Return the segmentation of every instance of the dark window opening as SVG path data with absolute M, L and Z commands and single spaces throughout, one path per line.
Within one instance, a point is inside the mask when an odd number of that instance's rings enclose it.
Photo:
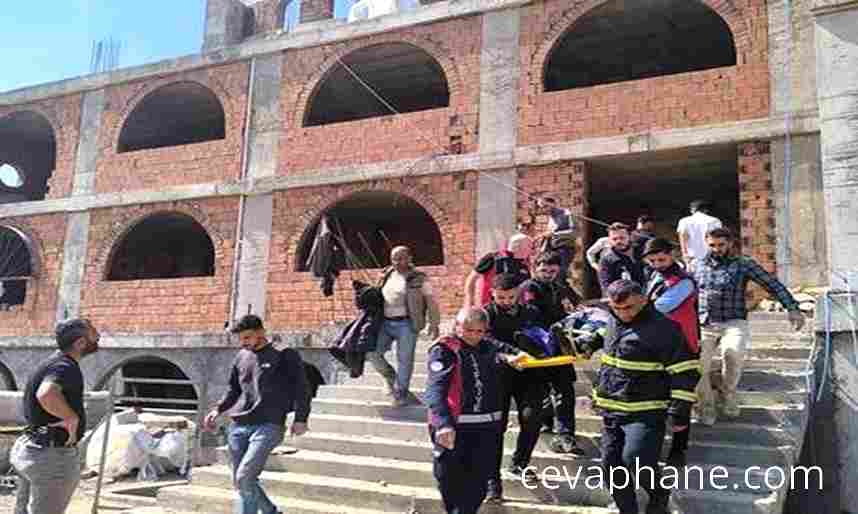
M 198 143 L 225 138 L 225 117 L 222 105 L 216 95 L 202 85 L 191 82 L 181 82 L 161 87 L 148 95 L 137 105 L 123 125 L 120 135 L 117 153 Z
M 17 391 L 17 385 L 14 376 L 10 370 L 0 361 L 0 390 L 13 391 Z
M 443 245 L 440 228 L 428 212 L 414 200 L 398 193 L 382 191 L 367 191 L 353 194 L 335 204 L 323 213 L 338 242 L 345 247 L 347 269 L 379 268 L 389 265 L 390 250 L 395 246 L 404 245 L 412 249 L 415 266 L 444 265 Z M 298 252 L 297 271 L 308 271 L 307 262 L 319 224 L 318 219 L 304 232 Z
M 443 69 L 431 55 L 412 45 L 401 43 L 375 45 L 354 51 L 335 63 L 316 89 L 305 119 L 304 126 L 313 126 L 395 114 L 385 103 L 402 113 L 445 107 L 449 105 L 449 88 Z M 347 65 L 366 85 L 361 84 L 347 69 Z M 384 101 L 379 100 L 372 91 L 376 92 Z
M 24 201 L 37 201 L 45 198 L 49 190 L 48 181 L 55 169 L 56 144 L 53 129 L 48 121 L 40 114 L 30 111 L 15 112 L 0 119 L 0 204 Z
M 211 239 L 202 226 L 188 215 L 177 213 L 162 213 L 150 216 L 133 227 L 120 242 L 111 259 L 107 279 L 112 281 L 180 278 L 191 277 L 214 276 L 214 246 Z
M 544 91 L 555 91 L 620 82 L 735 65 L 736 53 L 733 36 L 726 22 L 713 10 L 698 0 L 657 0 L 635 1 L 613 0 L 594 9 L 575 22 L 550 53 L 546 61 Z
M 198 397 L 190 380 L 180 368 L 166 360 L 153 357 L 147 357 L 130 361 L 122 367 L 117 379 L 120 396 L 117 405 L 128 407 L 138 407 L 149 409 L 196 410 Z
M 0 226 L 0 310 L 6 310 L 13 306 L 25 304 L 28 283 L 33 271 L 30 249 L 24 237 L 16 231 L 7 227 Z

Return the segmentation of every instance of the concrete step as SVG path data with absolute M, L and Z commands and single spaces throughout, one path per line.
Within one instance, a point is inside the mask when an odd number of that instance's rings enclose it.
M 427 409 L 421 405 L 401 407 L 392 407 L 389 403 L 358 400 L 324 399 L 315 398 L 312 404 L 313 416 L 330 415 L 344 418 L 355 417 L 374 419 L 380 422 L 413 422 L 425 424 L 427 417 Z M 805 413 L 804 404 L 795 404 L 760 406 L 744 406 L 738 418 L 731 423 L 718 423 L 722 431 L 728 431 L 730 426 L 737 424 L 753 425 L 762 428 L 785 425 L 798 426 Z M 601 430 L 602 417 L 593 411 L 586 398 L 580 397 L 575 410 L 577 429 L 586 432 L 596 432 Z M 511 412 L 510 418 L 514 423 L 517 418 L 517 412 Z M 348 426 L 342 428 L 348 431 Z
M 770 364 L 763 365 L 759 368 L 745 368 L 739 386 L 739 390 L 750 391 L 795 391 L 805 389 L 807 375 L 802 368 L 788 371 L 781 371 L 772 369 Z M 343 385 L 357 385 L 381 387 L 385 385 L 383 378 L 370 367 L 364 369 L 363 375 L 357 379 L 343 378 Z M 424 389 L 428 375 L 423 373 L 424 369 L 415 368 L 415 373 L 412 377 L 411 386 L 417 390 Z M 595 377 L 595 371 L 591 369 L 576 370 L 578 382 L 592 383 Z
M 316 398 L 324 399 L 361 400 L 372 402 L 390 402 L 384 386 L 347 385 L 340 385 L 320 386 Z M 773 404 L 779 404 L 800 403 L 804 401 L 808 392 L 803 388 L 792 391 L 739 391 L 738 395 L 740 403 L 744 405 L 754 405 L 765 406 Z M 592 389 L 592 383 L 579 381 L 575 383 L 576 396 L 588 396 Z M 417 396 L 422 398 L 423 389 L 411 389 Z
M 359 455 L 418 461 L 428 459 L 431 450 L 425 425 L 421 436 L 416 427 L 399 427 L 393 431 L 371 426 L 372 420 L 360 420 L 360 427 L 349 433 L 333 432 L 321 432 L 321 426 L 302 437 L 290 438 L 287 444 L 296 448 L 318 451 L 327 451 L 347 455 Z M 692 428 L 692 441 L 687 454 L 689 463 L 704 465 L 718 465 L 738 467 L 782 465 L 792 461 L 793 444 L 787 443 L 780 446 L 754 444 L 753 439 L 746 443 L 731 443 L 715 440 L 698 440 Z M 575 434 L 579 446 L 587 458 L 599 458 L 600 434 L 579 432 Z M 542 435 L 537 446 L 537 451 L 552 458 L 567 458 L 550 452 L 549 443 L 552 436 Z M 515 447 L 516 430 L 509 430 L 504 441 L 505 452 L 510 456 Z M 781 437 L 791 441 L 791 435 L 786 431 L 774 433 L 772 437 Z M 544 467 L 554 461 L 539 461 L 535 456 L 532 464 Z M 662 457 L 666 457 L 669 447 L 670 436 L 666 436 Z M 749 426 L 745 431 L 752 431 Z
M 266 471 L 295 473 L 360 480 L 367 480 L 370 476 L 374 482 L 417 486 L 431 488 L 436 486 L 428 451 L 423 461 L 409 461 L 371 456 L 349 456 L 349 466 L 343 466 L 343 456 L 337 453 L 299 450 L 295 453 L 279 453 L 275 450 L 266 464 Z M 534 460 L 539 483 L 528 486 L 515 478 L 503 473 L 504 497 L 515 501 L 598 506 L 608 506 L 612 500 L 607 490 L 594 488 L 584 482 L 589 478 L 596 480 L 602 472 L 600 459 L 580 458 L 570 459 L 544 453 Z M 718 466 L 694 465 L 682 470 L 664 467 L 665 478 L 674 481 L 670 484 L 677 489 L 718 490 L 722 488 L 759 495 L 768 494 L 772 491 L 766 486 L 762 471 Z M 218 450 L 220 464 L 229 466 L 229 455 L 225 447 Z
M 441 514 L 445 512 L 437 488 L 393 484 L 299 473 L 285 473 L 265 471 L 260 477 L 267 491 L 276 497 L 297 498 L 307 501 L 349 507 L 348 513 L 359 512 L 350 506 L 355 505 L 378 511 L 404 513 L 417 511 L 421 514 Z M 512 501 L 504 504 L 500 512 L 512 514 L 538 513 L 553 514 L 606 514 L 611 511 L 603 507 L 546 505 Z M 223 465 L 196 469 L 195 486 L 216 489 L 228 489 L 232 488 L 231 471 Z M 288 499 L 282 506 L 289 508 L 290 504 Z

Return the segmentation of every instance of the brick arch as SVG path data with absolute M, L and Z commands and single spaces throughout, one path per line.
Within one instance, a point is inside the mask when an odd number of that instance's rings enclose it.
M 317 206 L 299 215 L 298 220 L 299 230 L 295 230 L 289 240 L 287 248 L 291 250 L 296 260 L 299 253 L 299 248 L 307 232 L 322 215 L 338 203 L 352 195 L 363 192 L 380 191 L 395 193 L 410 198 L 427 211 L 440 230 L 443 247 L 444 263 L 451 263 L 450 249 L 454 246 L 449 232 L 443 228 L 449 221 L 445 210 L 434 201 L 429 191 L 425 188 L 413 185 L 408 185 L 399 181 L 395 183 L 384 183 L 372 182 L 355 184 L 339 188 L 333 195 L 322 195 L 318 194 L 310 195 L 314 198 L 313 205 Z M 293 262 L 291 268 L 294 272 L 298 269 L 297 262 Z
M 37 104 L 19 106 L 6 111 L 0 109 L 0 122 L 12 115 L 27 112 L 33 112 L 43 117 L 51 128 L 52 135 L 54 139 L 55 153 L 55 168 L 61 153 L 66 153 L 65 145 L 67 142 L 65 136 L 61 130 L 62 124 L 59 120 L 60 115 L 57 111 L 56 106 L 50 108 Z
M 551 52 L 566 33 L 573 28 L 576 21 L 594 9 L 613 0 L 574 0 L 569 3 L 567 8 L 562 11 L 560 16 L 555 17 L 549 22 L 544 31 L 542 40 L 531 55 L 531 60 L 528 73 L 531 78 L 539 78 L 530 82 L 536 93 L 541 92 L 544 82 L 545 64 Z M 749 30 L 748 26 L 742 19 L 743 11 L 736 6 L 734 0 L 688 0 L 700 2 L 708 7 L 722 18 L 727 25 L 732 34 L 737 56 L 737 64 L 739 63 L 742 50 L 746 50 L 750 38 L 746 37 Z
M 13 372 L 10 367 L 0 360 L 0 390 L 14 391 L 18 391 L 18 384 L 16 380 Z
M 156 214 L 177 213 L 187 215 L 201 225 L 211 239 L 214 247 L 215 275 L 217 275 L 217 263 L 223 260 L 223 243 L 225 239 L 223 234 L 199 206 L 195 204 L 185 202 L 177 203 L 167 206 L 141 206 L 123 211 L 113 219 L 108 236 L 103 239 L 99 247 L 95 267 L 99 272 L 100 279 L 105 280 L 109 273 L 109 266 L 115 251 L 131 230 L 144 220 Z
M 44 252 L 44 247 L 35 230 L 24 220 L 6 220 L 0 219 L 0 226 L 10 229 L 22 238 L 30 254 L 31 270 L 31 278 L 38 278 L 42 270 L 42 256 Z
M 111 362 L 105 363 L 101 363 L 97 380 L 93 382 L 92 391 L 105 390 L 107 387 L 110 379 L 125 365 L 133 361 L 145 358 L 161 360 L 166 362 L 176 367 L 183 373 L 194 383 L 193 387 L 198 399 L 201 397 L 201 391 L 199 386 L 202 382 L 203 378 L 202 370 L 198 369 L 193 363 L 183 363 L 171 356 L 165 356 L 147 349 L 148 350 L 134 350 L 129 354 L 111 355 Z
M 187 82 L 194 83 L 209 90 L 219 101 L 224 112 L 225 127 L 236 126 L 235 119 L 234 99 L 227 89 L 215 78 L 202 72 L 195 72 L 184 76 L 164 78 L 148 82 L 141 83 L 132 97 L 122 109 L 116 121 L 108 129 L 108 135 L 106 139 L 110 144 L 109 148 L 115 151 L 118 147 L 121 132 L 128 118 L 142 101 L 152 93 L 163 87 L 173 84 Z
M 367 40 L 355 40 L 341 43 L 331 47 L 330 53 L 310 76 L 296 96 L 293 108 L 294 117 L 293 122 L 295 127 L 303 127 L 303 121 L 317 90 L 336 64 L 338 60 L 355 51 L 373 46 L 390 43 L 402 43 L 411 45 L 425 52 L 433 58 L 441 68 L 445 76 L 449 93 L 449 106 L 454 105 L 463 93 L 464 87 L 459 70 L 452 51 L 439 41 L 433 39 L 429 36 L 404 33 L 389 33 L 375 36 Z

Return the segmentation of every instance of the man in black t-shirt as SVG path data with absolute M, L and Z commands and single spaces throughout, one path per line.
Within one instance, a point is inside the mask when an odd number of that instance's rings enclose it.
M 16 442 L 10 453 L 10 460 L 19 477 L 16 513 L 29 514 L 64 514 L 80 478 L 80 461 L 76 444 L 83 436 L 86 425 L 86 416 L 83 405 L 84 382 L 79 363 L 80 359 L 98 350 L 100 335 L 89 320 L 74 319 L 59 324 L 56 330 L 56 340 L 60 350 L 37 367 L 26 384 L 23 399 L 23 411 L 28 424 L 23 434 Z
M 518 285 L 530 278 L 528 259 L 531 255 L 533 242 L 528 236 L 519 233 L 512 236 L 507 243 L 505 250 L 486 254 L 477 263 L 466 279 L 464 293 L 465 297 L 464 308 L 481 307 L 488 304 L 492 300 L 491 293 L 492 284 L 495 276 L 503 274 L 513 275 Z M 478 292 L 475 291 L 478 281 L 480 286 Z
M 640 284 L 646 283 L 643 266 L 641 262 L 635 259 L 633 255 L 628 226 L 619 222 L 611 224 L 608 230 L 608 236 L 610 243 L 610 248 L 602 252 L 599 263 L 598 278 L 602 291 L 606 291 L 611 284 L 617 280 L 630 280 Z

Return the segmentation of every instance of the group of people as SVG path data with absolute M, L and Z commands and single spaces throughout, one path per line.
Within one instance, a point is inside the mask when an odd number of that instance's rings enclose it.
M 553 199 L 541 199 L 539 205 L 552 221 L 538 244 L 521 232 L 510 237 L 503 249 L 483 256 L 465 280 L 464 305 L 456 317 L 454 333 L 440 336 L 440 310 L 428 277 L 414 267 L 410 248 L 396 246 L 377 286 L 383 298 L 383 323 L 370 361 L 383 377 L 394 406 L 424 403 L 428 410 L 434 474 L 448 514 L 475 514 L 484 501 L 503 502 L 501 463 L 511 403 L 514 398 L 520 424 L 515 449 L 506 473 L 526 482 L 538 478 L 529 463 L 542 431 L 554 431 L 549 447 L 557 453 L 582 454 L 575 436 L 575 364 L 525 369 L 522 362 L 567 354 L 586 359 L 601 350 L 600 368 L 593 385 L 592 405 L 603 417 L 601 456 L 606 470 L 624 469 L 634 477 L 633 465 L 652 467 L 653 481 L 639 485 L 649 492 L 648 514 L 666 513 L 670 491 L 660 486 L 658 463 L 665 431 L 674 432 L 668 464 L 684 465 L 693 406 L 699 422 L 711 426 L 719 414 L 731 419 L 741 413 L 736 393 L 749 337 L 745 291 L 748 281 L 757 282 L 788 309 L 790 320 L 798 331 L 805 320 L 789 291 L 751 258 L 736 254 L 732 232 L 710 221 L 704 204 L 696 203 L 689 221 L 680 222 L 679 233 L 683 259 L 676 261 L 672 242 L 655 236 L 650 220 L 641 218 L 634 235 L 621 223 L 611 224 L 597 263 L 587 258 L 598 270 L 604 299 L 585 302 L 567 281 L 574 254 L 575 223 L 569 211 L 558 207 Z M 221 415 L 228 414 L 232 422 L 227 435 L 240 514 L 279 513 L 258 479 L 272 450 L 284 440 L 287 414 L 295 413 L 289 432 L 297 437 L 307 431 L 310 406 L 307 378 L 297 351 L 274 349 L 258 316 L 246 315 L 232 326 L 241 347 L 230 369 L 228 392 L 204 418 L 204 427 L 212 429 Z M 62 322 L 56 329 L 57 353 L 34 370 L 24 390 L 24 412 L 29 425 L 11 450 L 11 461 L 20 478 L 15 514 L 63 514 L 80 478 L 77 444 L 86 426 L 80 360 L 99 349 L 99 331 L 86 318 Z M 434 342 L 427 355 L 428 378 L 422 400 L 410 391 L 418 334 L 425 329 Z M 611 488 L 621 514 L 638 513 L 634 482 Z M 715 391 L 709 375 L 716 352 L 721 352 L 723 380 Z M 395 368 L 383 357 L 395 341 L 398 356 Z

